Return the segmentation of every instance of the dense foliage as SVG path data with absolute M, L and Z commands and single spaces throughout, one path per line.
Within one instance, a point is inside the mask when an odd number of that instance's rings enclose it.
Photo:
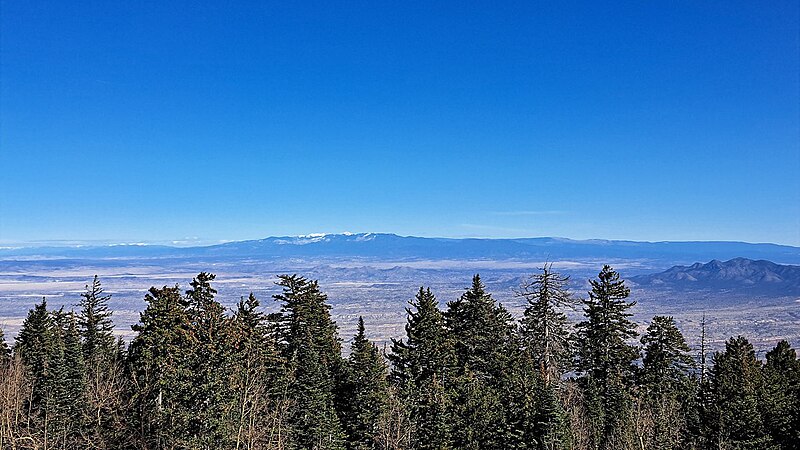
M 12 345 L 0 329 L 0 448 L 19 449 L 536 449 L 800 449 L 800 362 L 787 341 L 780 341 L 761 361 L 745 337 L 731 338 L 705 368 L 706 355 L 693 353 L 672 317 L 655 316 L 642 330 L 631 319 L 630 290 L 614 269 L 605 265 L 582 301 L 567 289 L 568 279 L 547 266 L 524 282 L 518 293 L 527 305 L 519 322 L 491 296 L 478 274 L 462 295 L 441 307 L 431 290 L 421 287 L 407 308 L 406 334 L 383 351 L 370 341 L 363 318 L 345 356 L 327 298 L 316 282 L 296 275 L 278 277 L 280 311 L 266 315 L 252 293 L 229 312 L 217 301 L 213 273 L 199 273 L 184 292 L 177 286 L 150 289 L 129 346 L 115 338 L 109 299 L 96 276 L 86 288 L 75 312 L 49 309 L 45 299 L 31 309 Z M 584 320 L 571 325 L 565 312 L 582 304 Z

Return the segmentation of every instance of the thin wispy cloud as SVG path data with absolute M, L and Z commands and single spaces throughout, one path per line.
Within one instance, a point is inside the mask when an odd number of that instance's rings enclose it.
M 458 225 L 461 226 L 459 227 L 474 230 L 478 230 L 486 232 L 505 233 L 509 233 L 523 235 L 531 235 L 533 232 L 533 230 L 526 229 L 505 227 L 499 226 L 479 224 L 463 223 Z
M 513 211 L 498 211 L 490 212 L 491 215 L 498 216 L 541 216 L 560 215 L 567 214 L 570 212 L 563 210 L 517 210 Z

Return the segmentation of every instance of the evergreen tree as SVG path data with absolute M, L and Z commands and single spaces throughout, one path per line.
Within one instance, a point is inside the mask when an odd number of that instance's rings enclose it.
M 759 449 L 774 448 L 760 413 L 760 391 L 762 386 L 761 363 L 756 357 L 752 343 L 740 336 L 726 341 L 725 352 L 714 354 L 714 365 L 710 374 L 713 399 L 713 428 L 712 444 L 720 448 Z
M 787 341 L 782 340 L 770 351 L 766 355 L 766 363 L 763 368 L 763 377 L 765 390 L 761 404 L 764 423 L 774 442 L 785 450 L 795 450 L 800 449 L 800 360 L 798 360 L 796 352 Z
M 87 407 L 90 411 L 90 438 L 94 445 L 101 447 L 111 446 L 117 436 L 119 427 L 118 420 L 121 398 L 117 391 L 122 390 L 123 359 L 119 357 L 118 343 L 113 334 L 114 325 L 111 318 L 112 314 L 108 304 L 112 296 L 106 294 L 96 274 L 90 285 L 86 285 L 85 290 L 81 295 L 77 323 L 80 336 L 84 363 L 86 371 Z
M 190 282 L 191 289 L 187 290 L 184 302 L 190 323 L 189 328 L 195 344 L 190 350 L 190 369 L 191 381 L 188 390 L 187 406 L 192 412 L 188 425 L 192 447 L 210 449 L 224 444 L 233 437 L 234 432 L 230 414 L 234 400 L 234 394 L 228 381 L 233 371 L 232 349 L 229 344 L 230 326 L 223 306 L 215 300 L 216 291 L 210 284 L 215 278 L 214 274 L 202 272 Z
M 652 422 L 652 430 L 648 437 L 649 447 L 656 449 L 675 449 L 688 447 L 688 427 L 694 407 L 693 400 L 697 390 L 693 379 L 688 370 L 695 365 L 690 354 L 690 349 L 672 317 L 655 316 L 641 339 L 644 349 L 644 355 L 640 378 L 646 411 Z
M 686 342 L 684 337 L 676 325 L 673 317 L 655 316 L 648 327 L 646 333 L 641 339 L 644 349 L 642 372 L 642 383 L 657 395 L 683 388 L 689 376 L 689 369 L 695 365 L 690 354 L 691 350 Z
M 294 400 L 288 415 L 292 428 L 292 438 L 297 448 L 310 449 L 344 449 L 344 435 L 335 408 L 335 394 L 342 371 L 341 345 L 336 334 L 336 323 L 331 319 L 326 295 L 319 290 L 318 283 L 296 275 L 280 275 L 277 284 L 283 288 L 283 292 L 273 297 L 282 303 L 280 315 L 276 317 L 283 354 L 290 372 L 289 396 Z
M 512 386 L 525 388 L 517 394 L 520 401 L 507 401 L 509 406 L 520 405 L 508 414 L 513 423 L 512 430 L 514 434 L 524 437 L 522 441 L 513 445 L 518 448 L 555 449 L 566 448 L 568 441 L 567 417 L 559 397 L 562 375 L 570 369 L 572 354 L 572 340 L 569 323 L 563 310 L 571 307 L 576 302 L 567 288 L 569 277 L 553 271 L 551 265 L 545 265 L 538 274 L 532 275 L 517 294 L 526 299 L 527 304 L 521 320 L 520 333 L 524 356 L 520 358 L 516 370 L 518 379 Z
M 80 309 L 77 320 L 82 341 L 83 357 L 86 363 L 90 379 L 94 378 L 95 373 L 104 370 L 110 362 L 114 360 L 116 349 L 113 333 L 113 323 L 111 319 L 112 313 L 109 309 L 108 305 L 111 295 L 104 295 L 104 291 L 96 274 L 91 285 L 86 285 L 85 292 L 81 294 Z
M 378 441 L 381 421 L 387 413 L 389 401 L 388 368 L 378 348 L 366 338 L 363 318 L 359 317 L 357 333 L 351 345 L 351 351 L 348 363 L 347 379 L 341 391 L 344 398 L 343 425 L 348 437 L 348 448 L 354 450 L 363 450 L 375 448 Z
M 483 376 L 479 376 L 468 368 L 455 379 L 453 390 L 454 397 L 451 418 L 453 448 L 478 450 L 483 449 L 501 449 L 506 448 L 507 418 L 505 405 L 495 381 Z
M 86 444 L 82 438 L 86 410 L 85 385 L 85 369 L 81 344 L 75 316 L 72 312 L 64 312 L 63 308 L 53 314 L 58 338 L 53 353 L 51 363 L 53 368 L 50 388 L 53 395 L 51 408 L 58 420 L 56 428 L 60 435 L 63 443 L 73 445 Z
M 491 294 L 487 293 L 479 275 L 474 275 L 471 286 L 458 300 L 448 303 L 448 307 L 444 315 L 446 326 L 453 340 L 455 353 L 458 360 L 458 366 L 461 372 L 472 371 L 477 377 L 498 378 L 502 377 L 512 357 L 513 337 L 515 328 L 512 316 L 503 306 L 496 303 Z
M 63 308 L 51 313 L 47 308 L 46 299 L 30 310 L 17 337 L 15 351 L 20 357 L 31 384 L 31 394 L 27 401 L 26 409 L 29 413 L 31 431 L 39 435 L 44 442 L 55 443 L 63 448 L 77 445 L 83 422 L 85 408 L 84 397 L 84 384 L 85 376 L 79 339 L 73 313 L 64 313 Z
M 416 449 L 441 449 L 450 447 L 450 403 L 447 385 L 452 382 L 454 359 L 452 344 L 447 335 L 443 315 L 439 309 L 437 300 L 430 290 L 420 287 L 415 299 L 409 302 L 411 308 L 407 307 L 406 340 L 392 339 L 391 352 L 388 356 L 392 365 L 391 376 L 400 388 L 400 394 L 406 403 L 413 424 L 412 447 Z
M 192 381 L 191 350 L 198 344 L 191 330 L 189 318 L 179 286 L 159 288 L 152 287 L 144 298 L 149 305 L 140 315 L 140 322 L 131 328 L 137 333 L 128 350 L 133 389 L 133 429 L 139 442 L 136 447 L 157 448 L 189 447 L 189 436 L 188 423 L 192 412 L 187 406 Z
M 630 439 L 628 421 L 631 411 L 631 398 L 629 387 L 634 369 L 633 361 L 638 357 L 636 348 L 625 341 L 638 335 L 635 331 L 636 325 L 628 318 L 633 315 L 627 311 L 636 304 L 626 300 L 631 292 L 617 272 L 606 264 L 599 274 L 597 280 L 590 280 L 591 288 L 588 299 L 583 300 L 586 320 L 577 324 L 578 370 L 583 376 L 582 381 L 588 411 L 592 421 L 591 442 L 597 448 L 617 448 L 623 446 Z
M 2 366 L 10 364 L 12 356 L 12 352 L 5 339 L 4 331 L 0 327 L 0 366 Z
M 246 300 L 242 299 L 238 304 L 232 320 L 233 336 L 236 350 L 234 355 L 235 369 L 232 379 L 233 390 L 236 394 L 234 413 L 234 422 L 236 426 L 236 448 L 250 449 L 283 447 L 281 431 L 285 425 L 282 417 L 287 400 L 284 395 L 287 385 L 284 362 L 279 353 L 275 336 L 264 314 L 258 311 L 259 302 L 252 292 Z
M 507 392 L 506 383 L 511 371 L 513 362 L 519 349 L 515 337 L 515 328 L 512 316 L 487 293 L 479 275 L 475 275 L 470 288 L 457 300 L 449 303 L 444 315 L 447 329 L 454 344 L 458 379 L 454 380 L 454 426 L 453 445 L 462 448 L 503 448 L 508 430 L 507 418 L 503 398 Z
M 575 302 L 567 287 L 570 278 L 553 271 L 551 264 L 543 267 L 540 273 L 532 276 L 519 293 L 528 302 L 521 322 L 521 332 L 524 346 L 541 373 L 546 383 L 560 380 L 561 376 L 571 367 L 571 344 L 570 327 L 563 309 L 572 307 Z
M 52 370 L 50 361 L 57 338 L 52 318 L 47 309 L 47 300 L 43 298 L 41 303 L 36 305 L 28 313 L 16 338 L 14 353 L 19 355 L 32 383 L 32 393 L 29 400 L 28 410 L 40 410 L 48 397 L 48 380 L 52 378 L 50 374 Z

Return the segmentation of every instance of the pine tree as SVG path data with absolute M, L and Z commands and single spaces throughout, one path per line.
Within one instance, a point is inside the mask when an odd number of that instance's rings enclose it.
M 82 341 L 83 357 L 87 364 L 90 379 L 94 378 L 95 372 L 104 370 L 109 362 L 113 361 L 116 350 L 113 332 L 113 323 L 111 319 L 112 313 L 107 305 L 112 295 L 104 295 L 104 291 L 96 274 L 91 285 L 86 285 L 85 292 L 81 294 L 80 309 L 77 320 Z
M 533 275 L 518 294 L 526 299 L 527 303 L 521 323 L 521 332 L 524 346 L 539 369 L 546 383 L 560 380 L 561 376 L 570 368 L 572 347 L 569 324 L 563 310 L 575 304 L 572 294 L 566 289 L 570 278 L 553 271 L 552 264 L 543 266 L 540 274 Z
M 228 412 L 232 409 L 234 395 L 228 382 L 233 373 L 232 349 L 229 344 L 230 324 L 224 313 L 224 307 L 215 300 L 216 290 L 210 284 L 215 278 L 214 274 L 202 272 L 190 282 L 191 289 L 187 290 L 184 302 L 190 322 L 190 331 L 194 337 L 195 346 L 191 348 L 190 364 L 191 383 L 188 387 L 187 407 L 192 413 L 188 424 L 192 447 L 209 449 L 222 445 L 232 439 L 235 432 Z
M 62 447 L 69 447 L 78 445 L 85 409 L 84 387 L 85 375 L 79 338 L 74 315 L 61 310 L 48 312 L 46 300 L 44 299 L 30 311 L 17 337 L 15 351 L 24 366 L 31 384 L 31 394 L 27 401 L 26 409 L 29 413 L 29 423 L 32 433 L 37 434 L 45 445 L 55 444 Z
M 597 280 L 589 280 L 592 288 L 588 299 L 583 300 L 586 320 L 577 324 L 578 372 L 584 375 L 582 379 L 588 411 L 592 421 L 591 441 L 596 448 L 613 448 L 623 446 L 629 438 L 627 421 L 631 408 L 630 383 L 635 367 L 632 362 L 638 357 L 636 348 L 625 341 L 638 335 L 635 331 L 636 325 L 628 318 L 633 315 L 627 311 L 636 304 L 626 301 L 630 292 L 617 272 L 606 264 L 599 274 Z
M 191 412 L 186 406 L 192 381 L 191 366 L 191 350 L 197 343 L 190 326 L 189 316 L 185 308 L 185 303 L 178 286 L 151 288 L 144 298 L 149 305 L 140 315 L 140 322 L 132 327 L 137 334 L 129 346 L 129 363 L 134 391 L 132 400 L 133 404 L 131 422 L 138 441 L 137 447 L 160 448 L 187 447 L 189 440 L 188 424 Z
M 648 327 L 646 334 L 642 336 L 641 341 L 644 348 L 644 354 L 641 381 L 657 395 L 663 393 L 683 388 L 689 376 L 689 369 L 695 365 L 690 354 L 691 350 L 686 342 L 684 337 L 676 325 L 673 317 L 655 316 Z
M 375 448 L 378 441 L 381 421 L 388 412 L 389 400 L 388 369 L 386 363 L 377 347 L 366 338 L 363 318 L 359 316 L 358 331 L 352 343 L 348 364 L 347 378 L 341 393 L 344 400 L 343 425 L 348 437 L 348 449 L 355 450 L 363 450 Z
M 12 352 L 5 339 L 4 331 L 0 327 L 0 366 L 4 366 L 10 364 L 12 356 Z
M 458 432 L 453 434 L 455 446 L 463 448 L 503 448 L 508 428 L 506 411 L 503 407 L 503 397 L 507 391 L 505 386 L 518 350 L 513 319 L 511 315 L 487 293 L 479 275 L 475 275 L 470 288 L 457 300 L 449 303 L 444 315 L 447 329 L 453 342 L 457 363 L 457 374 L 459 378 L 453 383 L 455 397 L 454 420 L 453 426 Z
M 288 396 L 294 400 L 288 415 L 292 430 L 292 439 L 296 448 L 311 449 L 344 449 L 344 434 L 335 409 L 335 394 L 342 371 L 341 345 L 338 339 L 336 323 L 331 319 L 326 295 L 319 290 L 318 283 L 296 275 L 280 275 L 277 285 L 283 288 L 283 292 L 274 296 L 276 300 L 282 302 L 280 315 L 276 317 L 283 355 L 286 360 L 291 378 Z
M 53 314 L 58 337 L 51 363 L 53 367 L 50 389 L 53 394 L 51 409 L 54 417 L 58 417 L 56 428 L 61 437 L 62 442 L 82 446 L 87 444 L 81 440 L 82 432 L 85 423 L 85 415 L 87 408 L 85 393 L 85 369 L 81 344 L 75 316 L 72 312 L 64 312 L 62 308 Z
M 672 317 L 655 316 L 641 339 L 644 349 L 643 363 L 640 375 L 640 381 L 645 408 L 652 423 L 651 433 L 648 437 L 649 447 L 656 449 L 670 449 L 687 448 L 689 439 L 688 428 L 694 406 L 693 402 L 697 388 L 688 370 L 695 365 L 690 353 L 690 349 Z
M 444 315 L 447 329 L 450 333 L 454 343 L 454 348 L 460 370 L 473 372 L 479 377 L 502 377 L 512 356 L 510 349 L 513 345 L 514 325 L 512 316 L 503 306 L 495 302 L 491 294 L 487 293 L 479 275 L 474 275 L 471 286 L 458 300 L 448 303 L 448 307 Z
M 388 357 L 392 365 L 391 376 L 400 389 L 400 395 L 406 403 L 413 424 L 412 447 L 416 449 L 441 449 L 450 447 L 450 397 L 447 386 L 452 382 L 455 362 L 451 342 L 448 338 L 442 313 L 439 309 L 437 300 L 430 290 L 420 287 L 415 299 L 409 302 L 411 308 L 407 307 L 406 340 L 392 339 L 391 352 Z
M 506 402 L 511 406 L 517 406 L 517 410 L 508 412 L 512 423 L 512 435 L 523 436 L 522 441 L 514 444 L 518 448 L 559 449 L 568 446 L 567 417 L 560 400 L 561 376 L 570 369 L 573 346 L 569 323 L 563 311 L 577 302 L 567 288 L 569 278 L 553 271 L 551 265 L 545 265 L 538 274 L 532 275 L 517 294 L 526 299 L 527 305 L 524 311 L 519 332 L 524 353 L 516 366 L 517 378 L 511 389 L 524 387 L 517 395 L 520 400 Z
M 90 285 L 86 285 L 85 292 L 81 294 L 80 310 L 77 316 L 77 322 L 86 372 L 87 406 L 90 410 L 91 439 L 94 445 L 101 447 L 111 446 L 118 433 L 118 416 L 122 399 L 119 393 L 123 388 L 123 360 L 119 358 L 117 341 L 113 334 L 114 326 L 111 318 L 112 314 L 108 304 L 112 295 L 105 295 L 103 288 L 96 274 Z
M 714 365 L 710 374 L 713 399 L 713 424 L 712 428 L 715 432 L 712 438 L 713 445 L 720 448 L 757 449 L 761 450 L 773 447 L 760 412 L 760 391 L 762 387 L 761 363 L 756 357 L 752 343 L 740 336 L 726 341 L 725 352 L 714 354 Z
M 14 353 L 20 356 L 21 361 L 29 375 L 32 385 L 32 394 L 29 401 L 28 410 L 41 410 L 48 396 L 48 385 L 47 380 L 51 378 L 50 373 L 52 369 L 50 359 L 57 338 L 52 318 L 47 309 L 47 300 L 43 298 L 41 303 L 36 305 L 28 313 L 16 338 Z
M 765 389 L 761 406 L 765 425 L 774 442 L 779 445 L 781 449 L 790 450 L 800 449 L 800 360 L 798 360 L 796 352 L 787 341 L 782 340 L 770 351 L 766 355 L 766 363 L 762 369 Z
M 711 386 L 708 374 L 706 332 L 706 318 L 705 313 L 702 316 L 700 323 L 701 328 L 700 333 L 699 353 L 697 357 L 699 363 L 698 374 L 697 394 L 695 400 L 694 421 L 690 425 L 689 431 L 698 444 L 699 448 L 706 448 L 710 446 L 711 438 L 713 434 L 712 406 L 713 400 L 711 390 Z
M 236 394 L 234 409 L 234 422 L 236 426 L 236 449 L 284 448 L 282 431 L 286 424 L 282 422 L 287 400 L 285 394 L 287 383 L 284 361 L 280 356 L 275 335 L 268 323 L 265 315 L 257 310 L 260 303 L 251 292 L 246 300 L 242 299 L 238 304 L 232 320 L 233 336 L 236 350 L 234 354 L 235 368 L 232 380 L 233 390 Z

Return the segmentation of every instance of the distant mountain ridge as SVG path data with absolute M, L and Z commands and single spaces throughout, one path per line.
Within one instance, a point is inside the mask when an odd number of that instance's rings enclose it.
M 800 295 L 800 266 L 792 265 L 783 265 L 764 260 L 753 260 L 739 257 L 726 261 L 713 260 L 707 263 L 698 263 L 688 266 L 675 266 L 661 273 L 631 277 L 631 281 L 641 286 L 680 289 L 735 289 L 753 293 L 775 295 Z
M 21 257 L 86 258 L 226 258 L 330 258 L 345 257 L 385 259 L 484 259 L 559 260 L 578 258 L 603 260 L 618 259 L 646 259 L 679 263 L 687 263 L 699 260 L 736 258 L 765 259 L 781 263 L 800 264 L 800 247 L 770 244 L 712 241 L 682 242 L 644 242 L 617 240 L 578 240 L 548 237 L 508 239 L 450 238 L 427 238 L 381 233 L 342 233 L 271 237 L 257 240 L 239 241 L 200 247 L 177 247 L 150 245 L 131 245 L 0 249 L 0 258 L 9 259 Z

